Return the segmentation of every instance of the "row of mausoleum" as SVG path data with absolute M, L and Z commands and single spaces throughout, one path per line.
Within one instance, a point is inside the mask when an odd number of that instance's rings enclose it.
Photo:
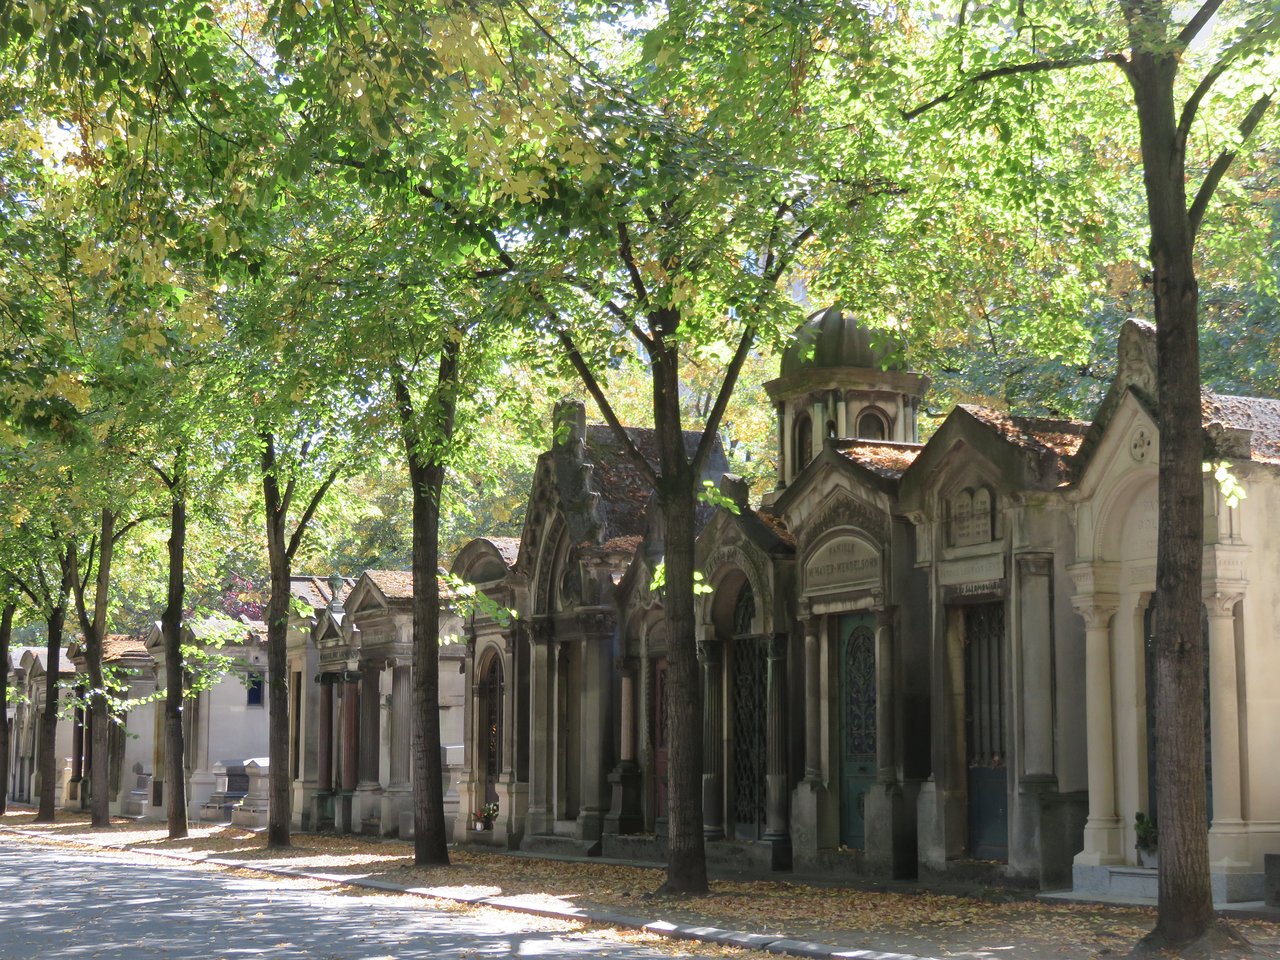
M 713 861 L 901 878 L 964 871 L 1088 894 L 1155 895 L 1156 871 L 1139 863 L 1135 815 L 1156 815 L 1151 657 L 1158 446 L 1153 328 L 1135 319 L 1121 329 L 1116 377 L 1092 422 L 1014 416 L 978 406 L 957 405 L 924 444 L 917 423 L 929 382 L 875 348 L 869 333 L 836 308 L 809 319 L 768 385 L 777 421 L 777 484 L 755 501 L 716 449 L 706 472 L 733 506 L 703 509 L 696 550 L 706 589 L 698 601 L 696 637 L 702 674 L 704 834 Z M 558 404 L 556 441 L 537 461 L 520 538 L 474 539 L 457 554 L 451 572 L 496 602 L 453 608 L 442 580 L 440 704 L 447 809 L 453 841 L 538 851 L 662 859 L 667 796 L 667 628 L 652 576 L 663 555 L 662 530 L 643 477 L 609 427 L 587 423 L 581 403 Z M 1204 427 L 1213 461 L 1226 461 L 1249 495 L 1233 507 L 1206 476 L 1204 605 L 1211 874 L 1217 899 L 1261 899 L 1263 855 L 1280 852 L 1280 771 L 1268 759 L 1280 735 L 1280 702 L 1267 681 L 1280 667 L 1275 610 L 1280 603 L 1280 402 L 1204 393 Z M 288 654 L 293 827 L 408 837 L 412 829 L 412 579 L 406 572 L 366 571 L 357 578 L 294 577 L 293 593 L 310 612 L 292 618 Z M 188 798 L 193 816 L 265 824 L 265 632 L 261 624 L 208 621 L 188 628 L 192 641 L 218 636 L 228 676 L 197 694 L 186 711 Z M 113 811 L 163 815 L 162 706 L 153 707 L 113 740 Z M 15 715 L 10 796 L 35 796 L 35 719 L 42 708 L 43 653 L 24 649 L 13 664 L 28 696 Z M 59 734 L 60 802 L 81 804 L 87 779 L 83 717 Z M 120 637 L 112 656 L 128 660 L 139 698 L 164 674 L 158 629 L 142 642 Z M 653 431 L 629 429 L 632 446 L 653 457 Z

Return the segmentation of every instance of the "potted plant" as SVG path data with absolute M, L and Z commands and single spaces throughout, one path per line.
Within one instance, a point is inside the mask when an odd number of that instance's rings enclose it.
M 483 805 L 479 810 L 473 813 L 473 822 L 475 831 L 487 831 L 493 829 L 493 823 L 497 817 L 499 809 L 499 805 L 497 801 L 493 801 Z
M 1138 811 L 1135 817 L 1136 848 L 1140 865 L 1144 867 L 1156 867 L 1158 863 L 1158 828 L 1155 816 Z

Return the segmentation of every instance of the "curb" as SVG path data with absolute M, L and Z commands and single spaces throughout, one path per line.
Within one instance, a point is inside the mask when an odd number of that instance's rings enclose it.
M 648 920 L 607 910 L 570 907 L 533 906 L 521 903 L 514 897 L 444 895 L 423 887 L 407 887 L 386 881 L 330 874 L 159 850 L 137 850 L 123 844 L 54 838 L 12 827 L 0 826 L 0 834 L 9 834 L 33 839 L 69 842 L 104 850 L 164 858 L 180 862 L 248 870 L 295 879 L 311 879 L 386 893 L 403 894 L 473 906 L 483 906 L 552 919 L 582 921 L 606 926 L 644 931 L 675 940 L 689 940 L 731 947 L 757 950 L 780 955 L 829 960 L 934 960 L 927 957 L 843 946 L 694 924 L 683 924 L 660 920 Z

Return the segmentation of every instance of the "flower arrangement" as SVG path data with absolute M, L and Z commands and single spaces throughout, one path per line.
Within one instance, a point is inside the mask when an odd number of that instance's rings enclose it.
M 482 829 L 487 830 L 492 829 L 492 823 L 496 820 L 499 810 L 499 805 L 497 801 L 493 801 L 485 804 L 478 810 L 473 813 L 473 820 L 476 825 L 476 829 Z

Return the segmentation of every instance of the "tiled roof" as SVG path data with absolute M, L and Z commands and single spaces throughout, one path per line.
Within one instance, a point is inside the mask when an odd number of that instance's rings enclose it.
M 515 564 L 519 554 L 520 542 L 520 537 L 491 537 L 483 538 L 495 547 L 504 562 L 509 568 Z
M 958 405 L 976 419 L 994 429 L 1010 442 L 1027 450 L 1041 454 L 1048 453 L 1058 458 L 1060 468 L 1066 470 L 1066 460 L 1075 454 L 1079 449 L 1089 424 L 1082 421 L 1062 419 L 1013 416 L 1005 412 L 969 404 Z
M 752 511 L 755 517 L 785 544 L 792 547 L 796 545 L 795 537 L 787 527 L 783 519 L 776 515 L 762 511 Z
M 1280 462 L 1280 401 L 1266 398 L 1227 396 L 1204 391 L 1202 395 L 1202 410 L 1206 425 L 1216 422 L 1230 428 L 1251 431 L 1250 450 L 1252 459 L 1267 462 Z
M 195 640 L 200 640 L 216 637 L 221 637 L 228 641 L 242 642 L 251 638 L 266 639 L 266 626 L 263 621 L 237 620 L 217 616 L 203 619 L 187 624 Z
M 410 599 L 414 596 L 412 572 L 408 571 L 370 570 L 364 572 L 388 599 Z
M 853 439 L 839 441 L 836 448 L 841 455 L 881 476 L 896 479 L 912 464 L 923 448 L 923 445 Z
M 152 658 L 148 651 L 143 636 L 117 635 L 108 635 L 103 638 L 102 659 L 104 663 L 111 663 L 133 658 L 151 660 Z
M 599 497 L 604 506 L 605 534 L 607 539 L 630 536 L 643 536 L 647 526 L 647 507 L 652 489 L 647 479 L 634 462 L 609 426 L 601 424 L 587 424 L 584 438 L 585 460 L 593 465 L 591 488 Z M 650 428 L 627 428 L 627 434 L 639 452 L 652 464 L 658 464 L 658 447 L 656 431 Z M 718 440 L 708 462 L 708 471 L 717 474 L 727 468 Z M 686 453 L 692 457 L 701 438 L 701 432 L 685 431 L 684 438 Z
M 296 575 L 291 578 L 290 588 L 292 595 L 307 603 L 314 609 L 319 609 L 328 605 L 331 599 L 331 595 L 328 577 L 305 575 Z M 353 578 L 343 577 L 340 600 L 345 600 L 356 582 Z
M 638 535 L 626 535 L 612 538 L 603 543 L 599 548 L 605 551 L 613 552 L 634 553 L 639 547 L 643 538 Z
M 12 648 L 10 654 L 14 666 L 18 666 L 25 655 L 30 653 L 42 671 L 46 668 L 47 660 L 47 646 L 29 646 Z M 65 645 L 59 652 L 59 673 L 69 674 L 76 672 L 75 664 L 67 657 Z

